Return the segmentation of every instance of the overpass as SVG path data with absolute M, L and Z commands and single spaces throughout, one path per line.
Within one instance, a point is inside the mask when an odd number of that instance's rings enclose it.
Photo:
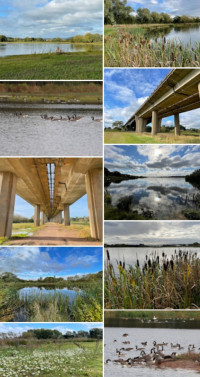
M 174 117 L 175 135 L 180 135 L 180 125 L 179 114 L 185 112 L 196 109 L 200 107 L 200 69 L 173 69 L 164 79 L 136 112 L 131 117 L 125 124 L 125 130 L 133 130 L 139 133 L 145 132 L 147 123 L 152 123 L 152 136 L 160 132 L 161 124 L 162 119 L 173 115 Z
M 62 223 L 62 211 L 64 211 L 64 225 L 70 225 L 70 206 L 87 193 L 91 235 L 95 239 L 102 240 L 102 158 L 0 158 L 0 237 L 10 237 L 12 233 L 12 226 L 14 211 L 15 195 L 18 195 L 34 207 L 34 222 L 35 226 L 40 226 L 40 214 L 42 224 L 50 221 Z

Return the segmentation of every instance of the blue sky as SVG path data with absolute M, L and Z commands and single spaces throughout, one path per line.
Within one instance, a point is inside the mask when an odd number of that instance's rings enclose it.
M 195 221 L 173 221 L 173 227 L 171 221 L 125 221 L 106 221 L 104 227 L 105 239 L 105 243 L 111 244 L 114 243 L 134 244 L 138 244 L 142 243 L 151 245 L 166 244 L 191 244 L 194 242 L 200 242 L 199 222 Z
M 139 0 L 141 1 L 128 0 L 126 5 L 130 5 L 136 11 L 139 7 L 144 8 L 148 8 L 150 11 L 163 12 L 170 14 L 173 17 L 177 15 L 185 15 L 195 16 L 200 15 L 200 5 L 199 0 L 189 0 L 191 1 L 185 0 Z
M 70 216 L 73 217 L 80 217 L 89 216 L 88 212 L 87 195 L 85 195 L 76 202 L 70 206 Z M 20 197 L 16 195 L 14 213 L 18 215 L 24 216 L 28 218 L 31 218 L 34 214 L 34 207 L 28 203 Z
M 200 146 L 196 145 L 186 145 L 182 146 L 178 145 L 142 145 L 136 146 L 130 145 L 126 146 L 106 145 L 104 148 L 104 165 L 111 171 L 116 170 L 126 174 L 150 176 L 170 176 L 174 175 L 183 176 L 190 173 L 199 168 L 200 164 Z
M 88 333 L 90 329 L 97 328 L 103 328 L 103 324 L 101 323 L 91 323 L 87 322 L 89 323 L 52 323 L 54 324 L 46 323 L 12 323 L 14 324 L 8 323 L 0 323 L 0 333 L 3 333 L 12 332 L 19 335 L 23 332 L 27 331 L 31 329 L 51 329 L 51 330 L 55 329 L 59 331 L 64 334 L 68 331 L 77 331 L 81 330 L 88 331 Z
M 114 121 L 119 120 L 126 122 L 144 102 L 153 91 L 170 71 L 170 69 L 104 69 L 104 97 L 105 105 L 104 114 L 105 122 L 104 120 L 105 127 L 111 127 Z M 200 109 L 180 114 L 180 124 L 188 128 L 200 128 Z M 162 124 L 170 126 L 175 124 L 172 116 L 162 119 Z
M 84 34 L 88 32 L 93 33 L 99 32 L 98 33 L 102 34 L 102 0 L 30 0 L 23 1 L 13 0 L 8 0 L 6 1 L 0 0 L 0 34 L 13 37 L 29 37 L 33 36 L 42 37 L 63 37 L 67 38 L 74 35 L 80 34 Z
M 7 272 L 11 272 L 23 279 L 38 279 L 39 277 L 54 276 L 66 278 L 77 274 L 81 275 L 98 272 L 102 270 L 102 247 L 25 247 L 0 247 L 0 273 Z

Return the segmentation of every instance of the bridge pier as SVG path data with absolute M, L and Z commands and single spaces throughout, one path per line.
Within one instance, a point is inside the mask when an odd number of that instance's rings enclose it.
M 147 119 L 136 117 L 136 132 L 140 133 L 145 132 L 147 123 Z
M 46 213 L 42 212 L 41 220 L 41 224 L 44 225 L 45 223 L 45 214 Z
M 157 111 L 153 110 L 152 113 L 152 135 L 154 135 L 158 133 L 159 131 L 159 122 L 158 115 Z
M 175 131 L 175 136 L 179 136 L 180 134 L 180 126 L 179 113 L 175 113 L 177 114 L 174 114 Z
M 69 226 L 70 224 L 70 211 L 69 206 L 70 205 L 66 204 L 64 206 L 64 224 L 65 226 Z
M 198 85 L 199 98 L 200 100 L 200 82 Z
M 40 226 L 40 205 L 35 205 L 34 212 L 34 225 L 36 226 Z
M 60 211 L 58 215 L 58 220 L 59 224 L 62 224 L 62 211 Z
M 102 219 L 102 200 L 103 196 L 102 189 L 102 169 L 92 169 L 86 173 L 85 179 L 86 183 L 86 188 L 88 204 L 89 215 L 90 225 L 91 236 L 99 240 L 102 240 L 103 236 L 103 231 L 102 226 L 103 228 Z
M 1 172 L 0 175 L 0 237 L 10 237 L 12 234 L 12 227 L 14 211 L 15 199 L 16 189 L 17 177 L 13 173 L 7 172 Z
M 158 121 L 158 132 L 162 131 L 161 130 L 161 128 L 162 118 L 159 118 Z

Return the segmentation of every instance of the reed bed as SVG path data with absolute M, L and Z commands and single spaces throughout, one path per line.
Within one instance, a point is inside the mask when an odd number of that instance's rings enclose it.
M 163 252 L 161 257 L 155 252 L 150 255 L 146 255 L 144 262 L 141 264 L 138 258 L 135 265 L 126 265 L 126 261 L 117 261 L 117 268 L 116 272 L 110 258 L 109 251 L 107 250 L 107 257 L 105 269 L 105 307 L 108 309 L 163 309 L 167 308 L 180 309 L 184 309 L 189 308 L 198 309 L 200 305 L 200 260 L 196 254 L 189 251 L 176 250 L 170 258 Z
M 193 47 L 192 47 L 191 43 L 187 45 L 176 40 L 171 40 L 167 41 L 165 37 L 152 40 L 142 28 L 136 28 L 131 30 L 131 31 L 126 28 L 122 28 L 116 27 L 112 33 L 105 36 L 105 41 L 104 45 L 105 47 L 104 60 L 105 66 L 110 67 L 200 67 L 200 43 L 195 43 Z

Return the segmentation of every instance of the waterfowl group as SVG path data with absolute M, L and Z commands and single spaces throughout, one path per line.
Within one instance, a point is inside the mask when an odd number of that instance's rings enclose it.
M 77 121 L 83 118 L 83 116 L 78 116 L 75 114 L 69 115 L 71 116 L 67 115 L 67 117 L 65 117 L 59 116 L 61 117 L 48 116 L 47 114 L 43 114 L 42 113 L 41 118 L 45 120 L 58 121 Z M 103 120 L 101 119 L 95 119 L 93 115 L 91 118 L 93 120 L 91 121 L 100 122 Z
M 138 365 L 154 365 L 152 364 L 158 365 L 166 361 L 175 360 L 178 356 L 178 352 L 172 350 L 176 348 L 177 351 L 185 349 L 178 343 L 175 344 L 166 342 L 157 343 L 156 341 L 153 341 L 153 346 L 148 354 L 147 350 L 148 346 L 148 341 L 141 342 L 142 347 L 139 345 L 135 345 L 135 347 L 126 347 L 128 348 L 123 347 L 119 349 L 117 347 L 116 352 L 117 357 L 112 360 L 110 358 L 105 361 L 106 365 L 111 362 L 115 363 L 120 364 L 124 367 L 130 367 Z M 127 357 L 127 353 L 131 354 L 134 350 L 140 352 L 139 356 L 125 358 Z M 188 352 L 194 352 L 196 348 L 194 344 L 189 344 L 188 348 Z M 130 344 L 130 341 L 121 341 L 114 338 L 114 342 L 126 344 Z M 165 352 L 164 347 L 168 347 L 166 346 L 171 347 L 172 351 Z M 130 335 L 124 332 L 121 337 L 127 337 Z M 200 360 L 199 363 L 200 365 Z

